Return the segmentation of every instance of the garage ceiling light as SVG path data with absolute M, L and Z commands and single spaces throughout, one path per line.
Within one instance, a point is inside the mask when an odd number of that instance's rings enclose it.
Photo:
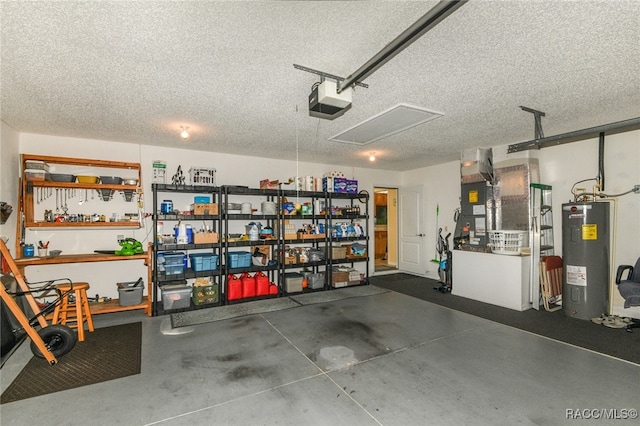
M 365 145 L 411 128 L 442 116 L 443 114 L 422 108 L 401 103 L 354 126 L 328 139 L 332 141 L 354 144 Z

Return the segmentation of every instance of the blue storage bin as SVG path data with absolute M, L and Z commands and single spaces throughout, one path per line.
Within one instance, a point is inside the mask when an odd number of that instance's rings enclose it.
M 199 253 L 195 254 L 190 254 L 191 268 L 196 272 L 216 270 L 218 267 L 219 262 L 218 255 L 214 255 L 210 253 Z
M 183 263 L 176 265 L 171 265 L 165 266 L 165 275 L 179 275 L 183 274 L 185 269 Z
M 180 265 L 184 265 L 185 254 L 182 252 L 167 252 L 163 253 L 165 267 L 170 266 Z
M 251 262 L 252 254 L 249 252 L 228 252 L 228 259 L 227 266 L 230 268 L 242 268 L 251 267 Z
M 181 252 L 164 252 L 158 254 L 157 259 L 159 272 L 165 272 L 165 275 L 176 275 L 183 274 L 186 269 L 187 265 L 187 258 L 185 253 Z

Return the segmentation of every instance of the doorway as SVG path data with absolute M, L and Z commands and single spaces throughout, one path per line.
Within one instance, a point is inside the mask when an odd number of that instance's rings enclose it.
M 374 234 L 375 272 L 397 271 L 398 267 L 398 219 L 397 214 L 398 198 L 397 200 L 398 192 L 397 188 L 381 187 L 374 187 Z

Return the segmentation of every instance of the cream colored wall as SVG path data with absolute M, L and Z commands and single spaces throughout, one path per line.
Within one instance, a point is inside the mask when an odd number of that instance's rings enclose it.
M 191 166 L 216 167 L 217 185 L 239 185 L 258 187 L 259 181 L 266 178 L 285 180 L 299 172 L 301 176 L 321 176 L 327 171 L 338 170 L 359 181 L 359 188 L 373 194 L 373 180 L 380 178 L 397 186 L 399 181 L 398 173 L 311 163 L 296 163 L 292 161 L 268 159 L 172 148 L 162 148 L 143 145 L 22 133 L 20 137 L 19 152 L 22 153 L 139 162 L 142 166 L 142 176 L 145 198 L 145 213 L 153 212 L 151 187 L 152 177 L 152 161 L 157 160 L 167 161 L 167 183 L 180 165 L 188 178 L 188 171 Z M 140 260 L 104 263 L 57 265 L 43 267 L 33 266 L 28 268 L 29 279 L 34 280 L 67 275 L 72 279 L 90 281 L 91 286 L 90 296 L 98 295 L 117 298 L 116 282 L 130 281 L 146 275 L 146 269 Z M 151 217 L 145 220 L 145 227 L 137 230 L 54 230 L 39 229 L 28 232 L 30 242 L 50 240 L 52 246 L 68 253 L 84 253 L 99 249 L 118 249 L 116 234 L 134 238 L 145 244 L 153 234 Z M 179 209 L 188 209 L 194 197 L 186 195 L 171 194 L 175 207 Z M 115 201 L 106 202 L 95 199 L 90 201 L 87 208 L 95 207 L 96 212 L 113 209 Z M 371 261 L 369 273 L 373 273 L 374 265 Z M 373 218 L 368 227 L 373 231 Z M 17 154 L 14 163 L 18 163 Z M 258 202 L 254 197 L 251 202 Z
M 8 238 L 8 247 L 14 254 L 16 226 L 16 219 L 18 215 L 18 187 L 19 165 L 18 157 L 19 143 L 19 133 L 2 121 L 0 122 L 0 201 L 6 202 L 13 207 L 13 212 L 5 224 L 0 225 L 0 236 Z

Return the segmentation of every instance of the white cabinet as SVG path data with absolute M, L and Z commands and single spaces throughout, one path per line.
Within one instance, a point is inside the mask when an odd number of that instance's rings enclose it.
M 457 250 L 454 250 L 452 263 L 453 281 L 452 294 L 459 296 L 516 310 L 523 311 L 531 308 L 529 283 L 530 263 L 529 256 L 517 255 L 504 255 Z

